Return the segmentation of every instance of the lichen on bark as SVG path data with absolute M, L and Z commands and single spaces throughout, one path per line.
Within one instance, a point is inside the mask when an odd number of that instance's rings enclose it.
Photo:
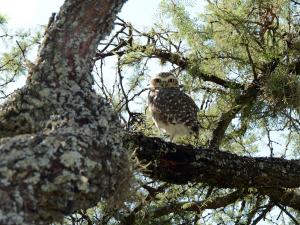
M 110 1 L 106 0 L 66 0 L 55 20 L 47 28 L 35 67 L 30 72 L 25 86 L 21 89 L 16 91 L 2 106 L 0 110 L 0 177 L 0 224 L 45 224 L 62 219 L 64 215 L 72 213 L 76 210 L 93 206 L 102 199 L 115 198 L 116 202 L 127 187 L 131 172 L 130 164 L 127 153 L 122 144 L 123 133 L 118 117 L 109 105 L 92 90 L 93 80 L 91 73 L 92 57 L 96 50 L 98 41 L 111 31 L 115 15 L 119 11 L 125 0 Z

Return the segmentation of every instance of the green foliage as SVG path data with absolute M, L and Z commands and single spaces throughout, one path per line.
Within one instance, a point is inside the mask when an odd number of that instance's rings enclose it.
M 0 25 L 3 25 L 7 23 L 6 17 L 5 16 L 0 14 Z
M 176 140 L 176 144 L 190 144 L 196 146 L 211 147 L 211 140 L 217 135 L 221 140 L 218 147 L 223 151 L 231 152 L 239 155 L 289 157 L 299 158 L 300 131 L 299 114 L 300 95 L 299 78 L 300 70 L 299 37 L 299 5 L 287 0 L 272 0 L 268 1 L 256 0 L 212 0 L 199 5 L 199 1 L 185 0 L 162 0 L 159 18 L 155 25 L 147 31 L 138 31 L 132 24 L 122 23 L 120 29 L 113 34 L 104 54 L 113 55 L 117 66 L 115 91 L 101 91 L 104 96 L 110 96 L 112 104 L 121 114 L 123 124 L 126 129 L 143 133 L 148 136 L 157 136 L 169 141 L 168 137 L 156 129 L 147 109 L 147 92 L 140 92 L 148 86 L 149 78 L 158 71 L 172 70 L 180 81 L 183 90 L 192 97 L 200 108 L 198 116 L 201 127 L 199 137 L 181 137 Z M 203 184 L 174 185 L 145 178 L 140 171 L 147 170 L 147 165 L 136 161 L 136 183 L 127 202 L 119 209 L 111 209 L 106 205 L 97 206 L 100 224 L 241 224 L 264 224 L 263 217 L 271 224 L 283 224 L 283 221 L 292 221 L 291 216 L 299 219 L 298 213 L 288 209 L 291 214 L 283 212 L 279 215 L 280 207 L 254 189 L 241 190 L 247 192 L 230 202 L 223 197 L 240 190 L 221 189 Z M 213 208 L 205 207 L 220 197 L 223 205 Z M 103 222 L 106 215 L 109 219 Z
M 288 74 L 285 67 L 284 69 L 280 68 L 278 70 L 274 71 L 266 83 L 264 91 L 267 99 L 273 106 L 274 109 L 278 111 L 283 109 L 284 108 L 289 107 L 295 109 L 299 109 L 300 105 L 300 98 L 299 100 L 300 92 L 300 84 L 299 77 L 296 76 L 298 75 L 292 74 Z
M 4 98 L 10 93 L 6 93 L 5 88 L 11 83 L 16 81 L 19 77 L 27 74 L 30 67 L 27 57 L 30 57 L 30 54 L 35 53 L 38 45 L 42 37 L 41 30 L 33 31 L 25 31 L 21 30 L 17 31 L 11 31 L 4 25 L 0 31 L 0 45 L 1 49 L 0 54 L 0 92 L 4 95 L 0 97 L 0 98 Z M 2 21 L 0 17 L 0 25 L 1 21 L 6 22 L 4 17 Z

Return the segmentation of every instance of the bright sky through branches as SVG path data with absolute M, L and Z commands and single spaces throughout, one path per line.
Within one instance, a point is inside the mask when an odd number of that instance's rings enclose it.
M 50 17 L 53 12 L 57 13 L 64 2 L 64 0 L 28 0 L 24 1 L 20 0 L 0 0 L 0 14 L 6 16 L 8 24 L 7 25 L 8 29 L 12 30 L 16 30 L 20 29 L 24 30 L 40 28 L 39 26 L 47 24 Z M 130 0 L 123 7 L 121 12 L 118 16 L 129 22 L 134 23 L 136 28 L 142 29 L 153 24 L 156 12 L 157 12 L 160 0 Z M 13 90 L 22 86 L 25 82 L 26 78 L 25 76 L 21 76 L 17 81 L 9 84 L 7 88 L 8 93 L 12 92 Z M 3 52 L 3 49 L 0 49 L 0 52 Z M 28 59 L 32 60 L 30 55 Z M 35 58 L 36 54 L 32 57 Z
M 64 0 L 28 0 L 24 1 L 20 0 L 0 0 L 0 12 L 8 17 L 8 23 L 10 27 L 17 28 L 21 28 L 26 29 L 34 27 L 37 25 L 43 25 L 47 23 L 50 16 L 52 12 L 58 12 L 59 8 L 63 4 Z M 123 18 L 127 21 L 134 22 L 135 26 L 141 27 L 151 25 L 155 17 L 155 13 L 158 7 L 159 0 L 129 0 L 125 5 L 122 10 L 121 14 L 119 16 Z

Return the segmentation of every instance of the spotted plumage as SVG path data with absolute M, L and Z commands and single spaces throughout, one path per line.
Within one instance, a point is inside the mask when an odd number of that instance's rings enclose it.
M 149 110 L 152 116 L 154 122 L 157 127 L 167 133 L 171 136 L 171 141 L 176 137 L 186 135 L 198 134 L 199 130 L 199 124 L 197 120 L 197 116 L 198 108 L 192 98 L 180 90 L 178 80 L 172 73 L 168 73 L 164 72 L 166 73 L 161 73 L 152 78 L 150 84 L 150 90 L 148 98 Z

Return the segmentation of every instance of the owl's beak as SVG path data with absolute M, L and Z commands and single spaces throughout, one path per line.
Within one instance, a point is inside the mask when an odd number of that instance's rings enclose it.
M 165 88 L 167 87 L 167 82 L 166 81 L 162 81 L 161 84 L 162 87 Z

